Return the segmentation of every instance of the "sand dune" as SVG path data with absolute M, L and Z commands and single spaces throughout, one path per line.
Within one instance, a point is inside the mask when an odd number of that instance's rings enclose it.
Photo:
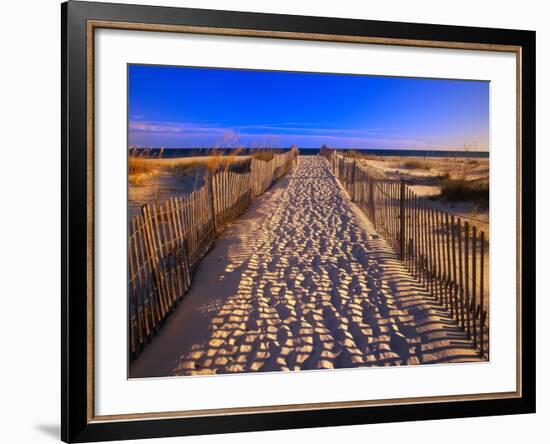
M 231 227 L 201 263 L 190 291 L 160 333 L 130 367 L 130 377 L 210 374 L 263 371 L 325 369 L 372 366 L 475 361 L 478 357 L 460 329 L 407 272 L 368 221 L 350 200 L 330 171 L 325 158 L 300 156 L 296 170 L 255 202 L 246 214 Z

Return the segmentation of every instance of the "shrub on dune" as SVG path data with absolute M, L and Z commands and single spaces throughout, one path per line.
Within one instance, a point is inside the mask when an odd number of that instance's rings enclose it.
M 489 205 L 489 183 L 486 181 L 469 181 L 462 179 L 445 179 L 442 183 L 441 188 L 440 197 L 450 202 L 468 201 L 479 202 L 477 203 Z

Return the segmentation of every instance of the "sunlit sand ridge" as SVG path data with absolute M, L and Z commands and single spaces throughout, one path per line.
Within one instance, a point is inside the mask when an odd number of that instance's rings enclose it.
M 242 372 L 323 369 L 391 365 L 476 361 L 478 357 L 470 342 L 456 324 L 412 278 L 334 178 L 325 159 L 321 157 L 299 157 L 296 169 L 255 202 L 244 216 L 230 227 L 200 264 L 190 291 L 160 333 L 132 364 L 130 370 L 130 377 L 211 374 Z

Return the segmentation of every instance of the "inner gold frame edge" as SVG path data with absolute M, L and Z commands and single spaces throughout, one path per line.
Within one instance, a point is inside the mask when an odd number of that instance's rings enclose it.
M 168 418 L 184 418 L 204 416 L 220 416 L 257 413 L 290 412 L 309 410 L 318 410 L 413 404 L 418 402 L 429 403 L 518 398 L 522 396 L 521 303 L 522 298 L 521 287 L 522 278 L 521 259 L 521 230 L 522 216 L 521 212 L 522 150 L 522 110 L 521 106 L 522 88 L 521 66 L 522 46 L 463 42 L 456 42 L 355 36 L 243 29 L 124 22 L 120 21 L 87 20 L 87 145 L 86 149 L 87 163 L 87 329 L 87 419 L 89 423 Z M 94 77 L 94 31 L 101 28 L 139 31 L 170 32 L 211 35 L 266 38 L 385 45 L 431 48 L 456 49 L 515 53 L 516 59 L 516 251 L 516 391 L 481 394 L 468 394 L 462 395 L 411 397 L 380 400 L 346 401 L 265 406 L 255 407 L 240 407 L 162 412 L 152 412 L 95 416 L 94 411 L 94 252 Z

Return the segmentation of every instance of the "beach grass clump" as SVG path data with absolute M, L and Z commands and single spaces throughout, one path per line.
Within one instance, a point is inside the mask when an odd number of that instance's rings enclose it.
M 199 169 L 205 169 L 209 171 L 214 171 L 226 168 L 230 165 L 236 162 L 242 162 L 246 161 L 246 157 L 242 157 L 241 154 L 243 150 L 242 148 L 237 148 L 233 149 L 228 153 L 223 149 L 213 148 L 203 155 L 194 157 L 174 159 L 174 161 L 166 166 L 174 171 L 184 174 L 187 174 L 190 170 Z
M 129 159 L 129 175 L 146 174 L 151 173 L 155 168 L 153 163 L 149 159 L 145 158 L 130 156 Z
M 475 202 L 482 205 L 488 205 L 489 201 L 489 185 L 488 181 L 470 181 L 462 179 L 444 179 L 441 185 L 441 191 L 439 197 L 444 199 L 449 202 Z
M 415 169 L 430 170 L 432 166 L 431 163 L 424 160 L 416 159 L 409 159 L 404 161 L 400 163 L 401 168 L 410 169 Z
M 271 161 L 274 157 L 275 153 L 271 150 L 262 150 L 254 149 L 251 154 L 253 159 L 261 160 L 267 162 Z
M 154 174 L 157 168 L 154 162 L 147 158 L 136 156 L 131 155 L 128 159 L 128 179 L 130 183 L 134 184 L 139 182 L 145 178 L 150 176 Z
M 226 169 L 231 165 L 238 162 L 245 162 L 247 158 L 237 158 L 234 156 L 210 156 L 197 157 L 190 159 L 185 159 L 185 162 L 175 163 L 166 167 L 173 170 L 172 171 L 182 174 L 186 174 L 195 169 L 205 169 L 209 171 L 216 171 L 222 169 Z

